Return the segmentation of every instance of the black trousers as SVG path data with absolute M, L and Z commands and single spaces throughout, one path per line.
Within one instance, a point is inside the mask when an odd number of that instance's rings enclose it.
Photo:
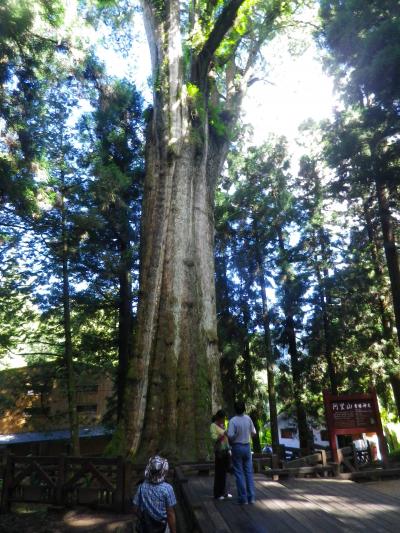
M 223 496 L 227 493 L 226 484 L 226 476 L 228 471 L 230 467 L 230 454 L 225 454 L 221 456 L 216 454 L 215 455 L 215 464 L 214 487 L 214 498 L 219 498 L 217 497 Z

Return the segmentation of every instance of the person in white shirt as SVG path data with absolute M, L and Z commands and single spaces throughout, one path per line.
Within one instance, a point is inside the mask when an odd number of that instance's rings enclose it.
M 227 435 L 232 448 L 232 464 L 235 477 L 238 495 L 238 503 L 242 505 L 255 503 L 255 492 L 253 476 L 253 469 L 250 442 L 250 438 L 257 433 L 250 417 L 245 414 L 245 407 L 244 402 L 235 402 L 235 409 L 236 415 L 229 422 Z

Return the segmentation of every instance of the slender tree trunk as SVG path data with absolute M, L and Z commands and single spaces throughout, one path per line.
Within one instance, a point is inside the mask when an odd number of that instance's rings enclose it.
M 253 422 L 256 431 L 256 435 L 252 436 L 253 450 L 256 453 L 261 453 L 262 449 L 261 447 L 260 436 L 259 419 L 257 411 L 252 411 L 249 415 L 251 418 Z
M 326 289 L 327 284 L 328 274 L 327 270 L 324 270 L 324 275 L 322 276 L 319 267 L 317 266 L 316 271 L 318 283 L 318 293 L 322 315 L 324 338 L 324 356 L 326 360 L 328 369 L 328 374 L 331 392 L 333 394 L 338 394 L 338 387 L 336 371 L 333 356 L 331 333 L 330 329 L 331 327 L 328 308 L 331 301 L 330 292 Z
M 262 289 L 265 302 L 263 300 L 263 317 L 264 341 L 267 351 L 267 368 L 268 390 L 269 412 L 270 418 L 271 440 L 272 447 L 274 452 L 278 454 L 279 448 L 279 436 L 278 419 L 276 395 L 275 382 L 275 366 L 274 357 L 271 340 L 269 314 L 265 294 L 265 288 Z
M 62 177 L 61 207 L 62 227 L 62 278 L 63 306 L 64 346 L 64 361 L 66 369 L 66 378 L 68 405 L 69 421 L 71 437 L 71 447 L 72 455 L 76 456 L 80 455 L 79 430 L 79 422 L 77 410 L 75 375 L 73 365 L 73 354 L 71 330 L 70 303 L 69 272 L 68 266 L 69 256 L 69 250 L 64 193 L 64 178 Z
M 400 416 L 400 372 L 393 370 L 393 366 L 398 362 L 398 357 L 393 348 L 393 343 L 394 337 L 391 317 L 391 313 L 388 308 L 388 303 L 383 292 L 384 282 L 384 276 L 379 259 L 378 252 L 379 248 L 377 243 L 374 229 L 367 201 L 363 202 L 363 209 L 367 232 L 370 245 L 372 263 L 373 263 L 375 275 L 378 285 L 382 289 L 377 296 L 376 300 L 382 327 L 382 334 L 385 341 L 385 354 L 389 368 L 389 378 L 398 414 Z
M 244 326 L 245 330 L 245 334 L 243 350 L 242 356 L 244 361 L 243 367 L 244 373 L 244 384 L 243 391 L 246 398 L 252 399 L 254 392 L 254 378 L 253 380 L 254 373 L 251 361 L 251 353 L 250 348 L 248 330 L 248 326 L 246 322 Z
M 288 351 L 290 356 L 293 381 L 293 386 L 299 434 L 300 448 L 304 451 L 309 451 L 309 434 L 306 413 L 302 399 L 303 389 L 302 378 L 299 361 L 294 324 L 293 316 L 287 315 L 285 322 L 285 333 L 288 343 Z
M 395 402 L 397 410 L 398 416 L 400 415 L 400 372 L 394 373 L 396 372 L 391 372 L 389 378 L 391 385 Z
M 278 453 L 279 449 L 279 436 L 278 419 L 275 384 L 275 364 L 272 344 L 271 339 L 269 311 L 266 294 L 266 288 L 264 267 L 264 263 L 259 243 L 256 236 L 256 254 L 258 281 L 260 288 L 262 304 L 262 321 L 264 333 L 264 342 L 266 353 L 268 388 L 269 411 L 271 435 L 271 442 L 274 453 Z M 255 228 L 255 234 L 258 235 L 258 228 Z
M 314 201 L 314 215 L 317 215 L 319 221 L 315 231 L 314 237 L 316 242 L 316 248 L 315 253 L 321 255 L 321 262 L 316 256 L 315 263 L 315 268 L 318 284 L 318 294 L 321 311 L 323 328 L 323 354 L 327 364 L 328 373 L 328 377 L 332 394 L 338 394 L 338 382 L 335 365 L 331 330 L 332 328 L 330 312 L 332 305 L 328 266 L 331 262 L 332 255 L 330 245 L 330 238 L 324 227 L 323 200 L 324 195 L 319 175 L 317 170 L 314 165 L 310 177 L 314 185 L 313 193 Z
M 383 238 L 386 259 L 389 275 L 392 297 L 398 340 L 400 346 L 400 271 L 398 254 L 393 227 L 393 223 L 388 202 L 387 189 L 386 185 L 378 177 L 375 181 L 376 186 L 376 190 L 379 208 L 379 212 Z
M 126 380 L 130 360 L 132 359 L 133 345 L 133 322 L 132 299 L 132 281 L 131 277 L 132 263 L 132 252 L 129 240 L 122 235 L 119 240 L 120 256 L 119 281 L 119 316 L 118 339 L 118 363 L 117 386 L 117 417 L 118 421 L 121 419 L 124 394 L 125 394 Z
M 242 347 L 243 368 L 244 382 L 240 393 L 243 400 L 248 399 L 253 399 L 255 389 L 254 372 L 251 359 L 250 338 L 250 331 L 249 333 L 251 316 L 249 305 L 247 299 L 243 298 L 241 302 L 242 322 L 243 326 Z M 245 284 L 247 295 L 249 287 Z
M 291 364 L 294 396 L 299 434 L 300 448 L 304 451 L 308 451 L 309 447 L 309 435 L 306 412 L 302 399 L 303 392 L 302 373 L 300 367 L 299 357 L 296 339 L 294 315 L 290 284 L 292 275 L 289 271 L 284 241 L 281 228 L 278 226 L 277 230 L 279 247 L 281 255 L 281 266 L 283 275 L 284 295 L 285 331 L 285 337 L 287 341 Z
M 218 337 L 220 343 L 222 338 L 231 341 L 237 336 L 237 330 L 235 318 L 231 315 L 229 307 L 230 298 L 228 285 L 226 251 L 225 246 L 220 254 L 217 281 L 217 314 L 219 323 L 218 326 Z M 222 389 L 223 401 L 228 413 L 234 413 L 234 405 L 237 388 L 235 366 L 237 361 L 234 357 L 227 355 L 222 355 L 220 361 L 220 369 L 222 381 Z M 223 334 L 221 336 L 221 330 L 223 330 Z M 220 352 L 222 351 L 220 346 Z
M 236 361 L 234 358 L 221 356 L 220 365 L 220 370 L 222 382 L 222 387 L 223 403 L 228 413 L 233 414 L 234 412 L 234 404 L 236 399 L 237 393 L 236 375 L 235 368 Z

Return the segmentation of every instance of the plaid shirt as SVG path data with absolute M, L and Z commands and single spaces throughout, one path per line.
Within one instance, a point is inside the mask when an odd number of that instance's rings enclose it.
M 177 502 L 172 486 L 166 482 L 155 484 L 144 481 L 139 487 L 133 499 L 133 504 L 140 508 L 141 510 L 145 510 L 155 519 L 161 521 L 165 521 L 167 517 L 167 508 L 175 506 Z

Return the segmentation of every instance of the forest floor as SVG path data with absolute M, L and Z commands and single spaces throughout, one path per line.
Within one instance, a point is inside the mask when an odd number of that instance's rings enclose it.
M 45 506 L 29 506 L 25 504 L 23 505 L 15 505 L 10 513 L 4 514 L 0 514 L 0 533 L 84 533 L 88 532 L 97 533 L 130 533 L 133 531 L 132 524 L 132 516 L 128 514 L 117 514 L 109 513 L 82 508 L 83 509 L 65 510 L 52 509 Z
M 71 509 L 57 508 L 45 505 L 14 504 L 10 512 L 6 514 L 0 514 L 0 533 L 119 533 L 133 533 L 135 521 L 132 514 L 120 514 L 84 508 Z M 187 533 L 188 529 L 181 505 L 178 500 L 176 510 L 177 528 L 179 533 Z

